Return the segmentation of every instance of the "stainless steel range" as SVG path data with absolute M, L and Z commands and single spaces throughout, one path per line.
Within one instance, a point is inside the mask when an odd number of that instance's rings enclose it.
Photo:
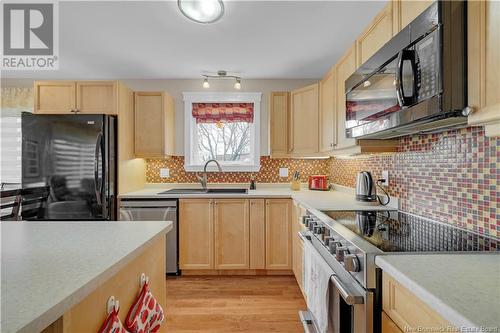
M 406 213 L 394 211 L 335 211 L 323 212 L 309 210 L 302 218 L 302 222 L 306 227 L 306 231 L 299 232 L 302 239 L 312 244 L 314 248 L 328 264 L 333 271 L 330 281 L 330 304 L 331 310 L 330 327 L 333 332 L 381 332 L 381 270 L 375 267 L 375 257 L 379 255 L 400 253 L 435 252 L 496 251 L 500 249 L 500 241 L 496 239 Z M 303 311 L 300 315 L 306 331 L 311 332 L 316 331 L 312 314 Z

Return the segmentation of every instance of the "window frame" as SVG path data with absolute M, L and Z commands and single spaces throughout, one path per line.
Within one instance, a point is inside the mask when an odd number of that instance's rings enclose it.
M 234 172 L 256 172 L 260 170 L 260 106 L 262 97 L 262 93 L 254 93 L 248 92 L 244 93 L 224 92 L 183 92 L 184 110 L 184 167 L 186 172 L 196 172 L 203 171 L 204 165 L 195 164 L 193 160 L 193 155 L 194 135 L 196 131 L 196 122 L 192 114 L 192 107 L 193 103 L 253 103 L 254 110 L 253 129 L 253 147 L 254 155 L 252 164 L 244 164 L 222 165 L 223 171 Z M 213 172 L 218 170 L 215 164 L 211 164 L 207 167 L 207 171 Z

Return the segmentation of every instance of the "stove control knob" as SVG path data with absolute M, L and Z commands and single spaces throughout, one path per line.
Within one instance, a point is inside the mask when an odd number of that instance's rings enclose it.
M 310 218 L 309 216 L 305 215 L 303 216 L 302 217 L 302 224 L 306 225 L 307 226 L 308 221 Z
M 332 237 L 325 237 L 324 242 L 325 246 L 328 247 L 329 247 L 330 242 L 334 243 L 332 242 L 334 242 L 334 238 Z
M 336 260 L 340 262 L 343 262 L 346 254 L 349 254 L 349 251 L 347 247 L 345 246 L 337 246 L 336 249 Z
M 318 224 L 315 222 L 309 222 L 309 223 L 308 227 L 310 231 L 313 231 L 315 226 Z
M 341 247 L 341 243 L 336 241 L 332 238 L 331 238 L 329 242 L 328 248 L 329 246 L 329 251 L 333 256 L 334 254 L 335 256 L 337 247 Z
M 354 254 L 345 254 L 344 257 L 344 266 L 347 271 L 352 272 L 359 272 L 360 270 L 360 263 L 358 257 Z
M 318 235 L 322 235 L 324 232 L 323 227 L 321 226 L 315 226 L 314 229 L 314 233 Z

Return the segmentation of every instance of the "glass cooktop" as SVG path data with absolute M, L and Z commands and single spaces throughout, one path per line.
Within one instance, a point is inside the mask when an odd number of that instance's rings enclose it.
M 369 242 L 385 252 L 426 252 L 457 251 L 500 251 L 500 240 L 477 234 L 473 232 L 413 215 L 400 212 L 383 212 L 365 211 L 360 212 L 350 211 L 330 211 L 325 213 L 336 221 L 362 237 Z

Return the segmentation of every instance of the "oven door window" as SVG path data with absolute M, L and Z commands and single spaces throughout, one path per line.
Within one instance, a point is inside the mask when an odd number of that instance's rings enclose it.
M 390 63 L 346 94 L 346 127 L 350 128 L 365 124 L 381 117 L 401 110 L 396 90 L 397 80 L 397 75 L 398 57 L 395 57 Z

